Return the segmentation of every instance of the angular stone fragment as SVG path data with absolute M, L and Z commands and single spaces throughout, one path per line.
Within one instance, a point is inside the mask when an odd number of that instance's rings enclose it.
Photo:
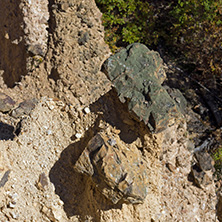
M 36 105 L 38 101 L 37 99 L 33 98 L 34 99 L 26 100 L 23 102 L 21 102 L 17 108 L 13 110 L 11 115 L 16 118 L 19 118 L 26 115 L 29 115 L 32 110 L 33 110 Z
M 0 187 L 3 187 L 6 183 L 8 181 L 9 175 L 11 171 L 9 170 L 7 170 L 4 174 L 0 181 Z
M 208 153 L 202 151 L 198 151 L 194 153 L 195 158 L 197 162 L 196 164 L 191 167 L 191 174 L 193 177 L 194 182 L 197 186 L 201 188 L 210 184 L 213 182 L 213 173 L 215 169 L 214 168 L 214 162 L 212 158 Z
M 130 149 L 120 140 L 118 135 L 112 138 L 104 132 L 99 132 L 92 138 L 83 152 L 75 164 L 74 169 L 78 172 L 90 176 L 102 194 L 110 200 L 115 204 L 121 200 L 127 203 L 132 203 L 134 204 L 143 202 L 147 194 L 148 190 L 148 185 L 149 179 L 146 172 L 146 167 L 139 150 L 131 147 Z
M 0 111 L 3 112 L 7 112 L 11 110 L 14 106 L 15 105 L 15 101 L 11 100 L 13 99 L 7 95 L 3 93 L 0 93 Z
M 200 188 L 204 188 L 203 187 L 208 185 L 212 183 L 212 173 L 208 172 L 202 171 L 196 163 L 193 167 L 192 165 L 191 172 L 192 177 L 193 175 L 194 184 Z
M 163 67 L 163 63 L 158 53 L 150 50 L 144 45 L 137 43 L 130 45 L 116 54 L 110 57 L 104 62 L 103 67 L 104 72 L 113 84 L 118 94 L 120 101 L 124 103 L 127 102 L 129 110 L 137 116 L 140 121 L 143 120 L 150 130 L 155 132 L 159 132 L 163 130 L 176 119 L 182 116 L 179 108 L 167 92 L 161 85 L 166 77 Z
M 204 171 L 206 171 L 213 170 L 214 168 L 214 162 L 212 158 L 209 153 L 203 152 L 196 152 L 195 155 L 195 157 L 198 163 L 197 163 L 199 167 L 200 168 Z

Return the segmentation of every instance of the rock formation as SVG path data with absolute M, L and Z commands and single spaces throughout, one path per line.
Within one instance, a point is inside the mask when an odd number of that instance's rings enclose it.
M 87 146 L 79 158 L 74 167 L 77 172 L 85 174 L 91 177 L 96 185 L 107 198 L 111 200 L 115 204 L 122 200 L 128 203 L 143 203 L 148 191 L 149 182 L 149 178 L 147 172 L 146 164 L 142 157 L 142 155 L 139 150 L 135 147 L 127 147 L 120 139 L 117 135 L 111 132 L 110 128 L 108 128 L 103 131 L 95 135 L 89 142 Z
M 116 89 L 121 102 L 127 102 L 129 110 L 135 114 L 139 120 L 143 120 L 150 130 L 155 132 L 159 132 L 167 128 L 168 125 L 172 125 L 176 119 L 181 119 L 180 110 L 173 99 L 169 95 L 165 89 L 161 85 L 166 78 L 163 66 L 163 62 L 158 53 L 150 50 L 145 45 L 139 44 L 132 44 L 127 47 L 106 60 L 103 66 L 103 70 L 111 81 Z
M 115 221 L 143 222 L 152 221 L 158 222 L 173 221 L 214 221 L 216 212 L 216 197 L 214 183 L 201 185 L 200 189 L 190 178 L 191 167 L 196 164 L 209 175 L 211 171 L 202 167 L 201 156 L 193 157 L 194 146 L 187 136 L 186 121 L 193 116 L 187 113 L 183 96 L 176 90 L 161 86 L 165 76 L 162 67 L 162 61 L 158 54 L 138 44 L 132 45 L 116 54 L 126 59 L 117 59 L 114 54 L 105 64 L 107 76 L 101 71 L 101 66 L 110 55 L 110 51 L 104 41 L 104 32 L 101 21 L 101 14 L 93 0 L 56 0 L 50 1 L 47 8 L 47 1 L 11 1 L 1 0 L 0 5 L 0 55 L 0 166 L 0 221 L 57 221 L 61 222 L 82 221 L 110 222 Z M 126 68 L 131 67 L 137 81 L 133 83 L 130 72 Z M 116 65 L 121 69 L 117 74 L 110 64 Z M 140 57 L 132 62 L 131 53 Z M 144 113 L 135 107 L 135 103 L 139 104 Z M 42 63 L 31 62 L 30 58 L 36 59 Z M 38 56 L 44 57 L 43 61 L 38 60 Z M 143 56 L 137 51 L 141 47 Z M 110 90 L 112 83 L 116 90 Z M 40 9 L 39 14 L 36 18 L 36 12 Z M 129 94 L 123 89 L 129 89 Z M 153 82 L 152 89 L 149 81 Z M 93 143 L 96 139 L 100 143 Z M 218 205 L 218 212 L 222 210 Z M 134 67 L 134 61 L 138 66 Z M 112 79 L 116 75 L 116 81 Z

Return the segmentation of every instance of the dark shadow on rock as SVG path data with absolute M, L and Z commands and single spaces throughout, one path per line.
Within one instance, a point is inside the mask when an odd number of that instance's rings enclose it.
M 94 127 L 90 128 L 85 134 L 84 138 L 83 138 L 78 142 L 72 144 L 65 148 L 61 155 L 59 159 L 52 168 L 49 173 L 50 181 L 54 184 L 56 193 L 61 199 L 64 203 L 64 209 L 66 213 L 67 217 L 71 217 L 75 215 L 79 216 L 80 221 L 87 221 L 87 217 L 92 217 L 95 219 L 92 221 L 100 221 L 100 210 L 108 210 L 112 208 L 120 208 L 120 205 L 114 205 L 103 196 L 95 187 L 90 178 L 79 173 L 75 172 L 73 167 L 76 162 L 91 138 L 99 131 L 98 125 L 99 121 L 97 121 Z
M 106 122 L 120 130 L 120 134 L 119 135 L 120 137 L 124 142 L 129 144 L 136 140 L 139 136 L 141 131 L 141 125 L 146 125 L 142 122 L 138 122 L 133 114 L 128 111 L 127 102 L 123 103 L 121 103 L 118 97 L 117 93 L 115 89 L 113 89 L 101 97 L 94 103 L 90 106 L 90 110 L 95 113 L 102 112 L 101 118 Z
M 217 217 L 220 222 L 222 221 L 222 194 L 219 192 L 217 195 L 218 201 L 216 207 L 216 213 Z
M 55 10 L 57 6 L 55 2 L 55 0 L 49 0 L 48 8 L 49 12 L 50 15 L 49 20 L 48 22 L 49 26 L 48 30 L 50 34 L 53 34 L 55 30 L 56 26 L 55 15 L 54 17 L 53 9 Z
M 21 2 L 20 0 L 10 0 L 12 1 L 5 0 L 1 0 L 0 3 L 0 62 L 0 70 L 4 70 L 3 77 L 5 84 L 9 87 L 14 87 L 15 83 L 21 80 L 21 76 L 23 76 L 27 74 L 26 66 L 26 62 L 27 56 L 23 30 L 22 29 L 23 17 L 22 12 L 19 6 Z
M 13 126 L 0 122 L 0 140 L 13 140 L 15 136 L 14 131 L 15 130 Z

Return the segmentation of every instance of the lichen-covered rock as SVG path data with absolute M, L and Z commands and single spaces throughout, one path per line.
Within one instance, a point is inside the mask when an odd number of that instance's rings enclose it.
M 98 133 L 92 138 L 83 152 L 75 164 L 74 169 L 78 172 L 90 176 L 93 180 L 96 185 L 103 194 L 115 204 L 121 200 L 127 203 L 142 203 L 147 195 L 149 179 L 146 172 L 146 165 L 139 150 L 136 147 L 134 150 L 131 146 L 130 150 L 119 138 L 118 135 L 114 136 L 107 135 L 106 131 Z
M 114 86 L 118 94 L 120 101 L 124 103 L 127 101 L 129 110 L 133 112 L 139 119 L 144 121 L 151 131 L 159 132 L 163 130 L 176 119 L 182 116 L 181 115 L 179 108 L 167 92 L 161 85 L 165 78 L 165 73 L 163 67 L 163 63 L 158 53 L 150 50 L 144 45 L 137 43 L 130 45 L 116 54 L 108 58 L 103 65 L 103 70 Z

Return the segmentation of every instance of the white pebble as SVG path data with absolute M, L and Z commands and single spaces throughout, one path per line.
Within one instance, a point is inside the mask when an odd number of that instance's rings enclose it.
M 77 133 L 76 132 L 75 137 L 79 139 L 80 137 L 81 139 L 82 135 L 81 133 Z
M 46 133 L 48 135 L 52 135 L 52 131 L 51 130 L 47 130 Z
M 90 113 L 90 109 L 87 107 L 85 107 L 84 110 L 86 114 Z
M 10 212 L 10 216 L 11 215 L 13 219 L 18 219 L 19 218 L 19 214 L 14 212 Z
M 45 125 L 42 127 L 47 130 L 49 128 Z
M 12 198 L 15 202 L 17 200 L 18 196 L 17 192 L 16 194 L 15 192 L 12 196 Z
M 8 207 L 11 208 L 15 208 L 16 204 L 16 202 L 9 202 Z

